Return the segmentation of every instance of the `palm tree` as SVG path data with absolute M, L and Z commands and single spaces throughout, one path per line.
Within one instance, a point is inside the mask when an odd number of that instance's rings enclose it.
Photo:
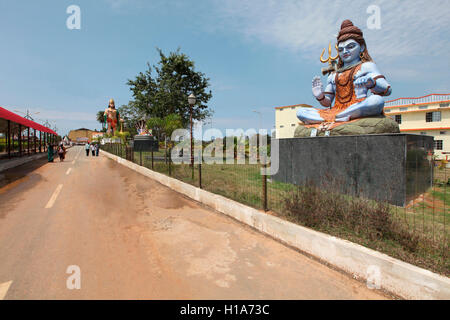
M 102 131 L 105 131 L 105 126 L 104 111 L 98 111 L 96 116 L 96 120 L 100 123 L 102 124 Z

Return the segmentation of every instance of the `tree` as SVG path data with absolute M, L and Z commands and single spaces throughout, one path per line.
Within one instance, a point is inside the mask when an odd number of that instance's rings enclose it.
M 153 117 L 148 120 L 146 124 L 147 124 L 147 128 L 152 130 L 153 134 L 157 139 L 159 141 L 161 141 L 164 136 L 164 132 L 163 134 L 164 128 L 164 120 L 161 118 L 157 117 Z
M 169 147 L 171 147 L 170 138 L 175 130 L 181 128 L 182 124 L 181 117 L 177 114 L 170 114 L 163 118 L 156 117 L 152 118 L 147 121 L 147 127 L 155 132 L 159 142 L 164 137 L 165 151 L 165 160 L 167 163 L 167 144 L 169 141 Z
M 145 114 L 139 110 L 136 106 L 134 101 L 130 101 L 127 105 L 123 105 L 120 107 L 118 109 L 120 116 L 124 121 L 124 130 L 129 132 L 133 136 L 137 134 L 137 131 L 136 126 L 137 122 L 145 117 Z
M 98 111 L 96 116 L 96 120 L 102 124 L 103 126 L 104 122 L 104 111 Z
M 212 92 L 207 90 L 209 86 L 209 79 L 202 73 L 195 70 L 194 62 L 179 50 L 172 52 L 167 56 L 163 53 L 161 49 L 157 49 L 160 59 L 157 65 L 152 67 L 147 63 L 148 69 L 143 73 L 139 73 L 134 80 L 128 80 L 127 84 L 129 85 L 133 95 L 134 108 L 150 117 L 164 118 L 171 114 L 176 114 L 180 116 L 182 127 L 187 127 L 189 123 L 190 108 L 186 98 L 192 93 L 196 94 L 197 102 L 192 111 L 194 120 L 202 120 L 212 115 L 212 111 L 208 108 L 207 103 L 212 97 Z
M 148 120 L 147 123 L 147 127 L 155 132 L 158 139 L 159 140 L 165 139 L 164 140 L 166 143 L 169 140 L 175 130 L 181 128 L 182 124 L 181 117 L 177 114 L 170 114 L 163 118 L 154 117 Z

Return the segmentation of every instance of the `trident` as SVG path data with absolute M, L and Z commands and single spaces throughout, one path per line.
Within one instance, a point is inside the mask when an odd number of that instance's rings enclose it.
M 336 71 L 337 69 L 337 64 L 336 60 L 338 59 L 339 55 L 338 53 L 335 57 L 332 57 L 332 53 L 331 42 L 329 43 L 328 52 L 328 58 L 326 59 L 325 60 L 323 56 L 325 52 L 325 48 L 324 48 L 320 57 L 320 61 L 323 63 L 329 63 L 329 66 L 326 68 L 322 68 L 321 70 L 323 75 L 325 75 Z M 338 47 L 336 43 L 335 47 L 338 52 Z

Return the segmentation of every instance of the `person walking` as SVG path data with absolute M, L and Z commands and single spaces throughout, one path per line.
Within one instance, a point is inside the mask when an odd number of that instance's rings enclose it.
M 62 142 L 61 142 L 58 148 L 58 153 L 60 160 L 60 162 L 64 161 L 65 157 L 66 150 L 65 147 L 64 147 Z
M 100 150 L 99 144 L 96 144 L 95 147 L 96 154 L 97 158 L 99 154 L 99 148 Z
M 52 144 L 48 143 L 47 148 L 48 158 L 48 162 L 53 162 L 54 160 L 54 149 Z
M 89 156 L 90 146 L 89 142 L 86 142 L 85 146 L 86 156 Z
M 93 158 L 95 155 L 95 144 L 92 143 L 91 146 L 91 150 Z

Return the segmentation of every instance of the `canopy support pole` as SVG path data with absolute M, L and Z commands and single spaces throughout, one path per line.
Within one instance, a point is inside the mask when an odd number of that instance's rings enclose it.
M 11 158 L 11 144 L 10 140 L 11 138 L 11 124 L 9 119 L 7 122 L 7 144 L 8 158 Z

